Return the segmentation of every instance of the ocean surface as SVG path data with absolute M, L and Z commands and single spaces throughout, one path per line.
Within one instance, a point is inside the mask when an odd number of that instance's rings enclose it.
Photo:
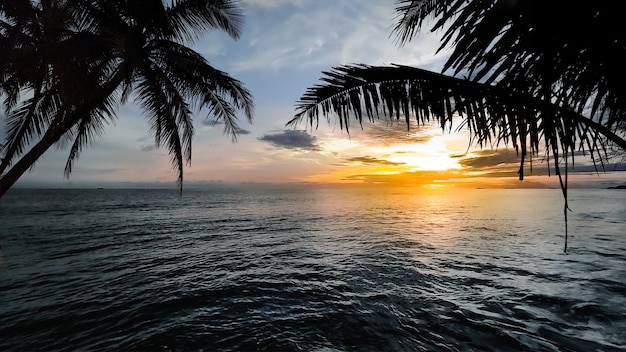
M 109 189 L 11 190 L 0 202 L 0 351 L 527 351 L 626 351 L 626 190 L 570 190 L 569 253 L 563 253 L 564 235 L 563 200 L 560 190 L 481 190 L 449 191 L 402 188 L 396 189 L 239 187 L 185 191 L 181 198 L 174 189 Z

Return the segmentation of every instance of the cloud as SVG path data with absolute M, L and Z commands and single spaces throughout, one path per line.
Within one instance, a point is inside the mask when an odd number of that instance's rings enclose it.
M 141 146 L 141 151 L 148 152 L 149 152 L 153 151 L 157 149 L 156 145 L 152 144 L 153 145 L 149 145 Z
M 205 119 L 201 121 L 201 125 L 210 127 L 221 126 L 225 125 L 224 121 L 223 120 L 213 119 Z M 236 134 L 242 135 L 246 135 L 251 134 L 251 131 L 242 128 L 238 126 L 235 126 L 235 130 Z
M 146 141 L 154 140 L 154 136 L 146 135 L 143 136 L 137 139 L 138 142 L 148 142 Z
M 351 163 L 358 163 L 366 165 L 383 165 L 392 166 L 403 165 L 406 163 L 399 162 L 395 162 L 391 161 L 368 156 L 360 156 L 362 157 L 357 157 L 347 158 L 346 160 Z
M 117 167 L 106 168 L 92 167 L 77 167 L 73 170 L 73 174 L 80 174 L 82 173 L 98 175 L 101 174 L 105 174 L 118 173 L 124 171 L 126 171 L 126 169 Z
M 359 7 L 350 1 L 340 2 L 328 0 L 319 0 L 312 2 L 289 0 L 279 0 L 257 1 L 247 0 L 242 4 L 246 12 L 247 23 L 238 48 L 246 53 L 229 59 L 229 71 L 265 70 L 301 69 L 359 62 L 377 65 L 396 63 L 415 65 L 425 68 L 438 69 L 442 66 L 442 58 L 446 53 L 436 53 L 440 40 L 440 34 L 433 34 L 426 30 L 418 36 L 408 45 L 401 47 L 394 41 L 391 28 L 395 21 L 395 8 L 392 2 L 382 2 L 378 0 L 359 0 Z M 206 46 L 211 46 L 207 39 Z
M 221 120 L 213 119 L 203 119 L 202 121 L 201 119 L 201 124 L 205 126 L 211 126 L 222 125 L 225 123 Z
M 260 8 L 265 9 L 270 8 L 274 8 L 282 6 L 292 6 L 296 7 L 296 6 L 300 7 L 303 3 L 302 0 L 261 0 L 263 1 L 257 0 L 244 0 L 241 2 L 248 6 L 254 8 Z
M 299 149 L 313 151 L 317 151 L 320 149 L 316 137 L 309 134 L 304 130 L 282 130 L 270 134 L 266 134 L 259 138 L 258 139 L 269 143 L 278 148 L 295 149 Z
M 238 126 L 236 126 L 235 129 L 236 134 L 241 135 L 246 135 L 251 134 L 251 132 L 242 128 Z
M 478 150 L 471 153 L 471 156 L 453 155 L 452 157 L 459 158 L 459 164 L 463 167 L 471 171 L 488 171 L 490 176 L 499 177 L 516 174 L 519 169 L 521 158 L 513 149 L 500 149 L 498 150 Z M 594 165 L 586 153 L 576 151 L 575 156 L 577 157 L 575 165 L 569 165 L 569 172 L 576 173 L 590 173 L 608 171 L 624 171 L 626 168 L 623 163 L 618 163 L 604 164 L 604 169 L 602 164 Z M 527 156 L 525 161 L 524 168 L 525 174 L 530 175 L 543 175 L 554 174 L 553 156 L 538 155 L 540 156 Z M 562 162 L 559 167 L 566 167 Z M 532 173 L 531 170 L 531 161 L 532 163 Z
M 520 157 L 513 151 L 509 149 L 501 149 L 499 150 L 481 150 L 471 153 L 477 156 L 464 157 L 459 159 L 459 164 L 465 168 L 480 169 L 484 169 L 507 165 L 511 166 L 514 165 L 519 165 Z

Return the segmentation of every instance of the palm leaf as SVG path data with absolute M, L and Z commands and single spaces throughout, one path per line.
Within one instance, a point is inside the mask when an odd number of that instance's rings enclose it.
M 626 78 L 626 68 L 623 64 L 625 56 L 626 32 L 619 29 L 621 14 L 614 2 L 587 2 L 579 4 L 566 13 L 562 13 L 563 6 L 568 6 L 567 2 L 559 2 L 548 8 L 541 6 L 534 0 L 509 1 L 505 0 L 443 0 L 439 1 L 416 0 L 412 1 L 397 1 L 396 11 L 400 17 L 394 29 L 397 38 L 404 45 L 420 30 L 428 16 L 439 19 L 431 29 L 444 31 L 440 50 L 446 47 L 453 48 L 443 70 L 453 69 L 455 75 L 465 73 L 469 79 L 489 84 L 496 83 L 500 86 L 523 87 L 527 93 L 538 92 L 544 86 L 550 85 L 555 98 L 562 101 L 558 104 L 573 109 L 593 108 L 587 115 L 606 125 L 625 124 L 626 92 L 623 83 Z
M 506 90 L 501 87 L 451 77 L 407 66 L 389 66 L 348 65 L 336 67 L 321 78 L 325 83 L 309 88 L 297 104 L 297 113 L 287 125 L 294 125 L 306 119 L 309 124 L 317 124 L 321 114 L 328 119 L 335 115 L 340 122 L 340 126 L 348 131 L 352 117 L 361 125 L 365 117 L 371 121 L 379 118 L 379 112 L 394 119 L 416 120 L 419 125 L 436 119 L 442 128 L 451 128 L 455 117 L 464 118 L 464 124 L 470 131 L 475 143 L 482 147 L 496 143 L 510 144 L 523 155 L 519 177 L 523 177 L 523 162 L 527 154 L 536 155 L 541 150 L 539 143 L 543 139 L 543 149 L 557 156 L 559 151 L 573 155 L 575 150 L 583 150 L 602 158 L 605 139 L 626 149 L 626 141 L 612 129 L 563 106 L 555 106 L 533 96 L 516 91 Z
M 182 191 L 183 165 L 190 162 L 193 132 L 192 105 L 226 122 L 226 131 L 235 138 L 238 129 L 236 123 L 237 113 L 242 112 L 250 121 L 253 110 L 251 95 L 241 82 L 212 67 L 199 54 L 181 44 L 185 40 L 192 41 L 207 30 L 222 29 L 235 39 L 241 34 L 242 14 L 237 1 L 221 0 L 175 0 L 171 1 L 151 0 L 121 1 L 116 0 L 48 1 L 9 0 L 0 3 L 0 89 L 9 125 L 8 138 L 2 141 L 0 149 L 3 159 L 0 163 L 0 196 L 51 146 L 60 141 L 72 144 L 64 173 L 68 176 L 81 149 L 102 133 L 104 124 L 115 117 L 114 108 L 134 95 L 146 113 L 157 143 L 166 145 L 174 166 L 178 171 L 178 178 Z
M 33 98 L 24 101 L 18 109 L 11 110 L 7 117 L 7 128 L 5 142 L 0 148 L 3 154 L 2 160 L 0 163 L 0 174 L 2 174 L 33 140 L 41 136 L 50 125 L 50 122 L 55 115 L 59 113 L 61 106 L 58 96 L 52 93 L 45 94 L 37 89 Z
M 72 124 L 73 127 L 63 135 L 68 139 L 73 138 L 73 142 L 65 165 L 64 174 L 68 179 L 72 171 L 75 160 L 77 160 L 80 153 L 85 146 L 93 143 L 95 138 L 103 135 L 105 128 L 105 124 L 107 124 L 115 118 L 115 112 L 113 108 L 116 104 L 116 100 L 114 96 L 110 94 L 103 94 L 107 96 L 102 99 L 100 103 L 86 112 L 80 111 L 73 111 L 74 116 L 79 116 L 77 124 Z
M 152 42 L 149 47 L 151 52 L 158 53 L 158 58 L 154 58 L 163 68 L 163 72 L 167 74 L 168 78 L 179 92 L 190 100 L 190 105 L 199 111 L 208 110 L 208 115 L 218 120 L 222 120 L 225 124 L 225 133 L 230 134 L 234 141 L 237 136 L 237 112 L 241 110 L 246 118 L 251 121 L 253 113 L 253 104 L 251 95 L 241 82 L 233 78 L 226 73 L 211 66 L 200 54 L 189 48 L 174 42 L 161 40 Z
M 155 143 L 158 147 L 165 141 L 173 166 L 178 172 L 178 181 L 180 192 L 182 192 L 184 162 L 190 163 L 193 131 L 189 108 L 184 98 L 158 65 L 152 64 L 141 67 L 141 74 L 137 81 L 137 101 L 147 113 L 151 125 L 151 129 L 155 135 Z M 182 141 L 179 129 L 183 132 Z
M 222 29 L 233 38 L 238 39 L 241 33 L 241 29 L 243 24 L 243 14 L 242 10 L 238 5 L 238 1 L 228 0 L 178 0 L 173 2 L 173 6 L 167 10 L 173 30 L 178 38 L 189 40 L 193 40 L 197 38 L 201 31 L 216 29 Z
M 30 144 L 30 139 L 36 137 L 38 132 L 42 129 L 37 127 L 46 124 L 40 119 L 42 115 L 35 115 L 34 111 L 37 105 L 33 102 L 40 99 L 36 96 L 28 101 L 23 102 L 19 108 L 11 110 L 6 117 L 6 124 L 5 143 L 0 146 L 0 150 L 3 155 L 0 165 L 0 174 L 3 174 L 6 169 L 10 166 L 16 154 L 18 155 Z

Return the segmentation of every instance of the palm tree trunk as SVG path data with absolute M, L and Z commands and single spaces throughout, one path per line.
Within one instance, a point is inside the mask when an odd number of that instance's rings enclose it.
M 51 123 L 49 128 L 39 142 L 27 153 L 22 156 L 19 161 L 15 164 L 4 174 L 0 178 L 0 199 L 28 169 L 30 169 L 39 158 L 66 133 L 81 120 L 82 116 L 102 103 L 111 94 L 112 94 L 123 79 L 123 72 L 118 70 L 108 82 L 102 86 L 98 93 L 85 101 L 81 108 L 76 108 L 70 113 L 66 115 L 62 113 Z
M 23 155 L 18 162 L 13 165 L 0 179 L 0 198 L 6 193 L 25 172 L 33 166 L 36 161 L 70 129 L 73 124 L 68 121 L 64 121 L 56 128 L 50 128 L 39 142 L 35 146 L 31 148 L 29 152 Z

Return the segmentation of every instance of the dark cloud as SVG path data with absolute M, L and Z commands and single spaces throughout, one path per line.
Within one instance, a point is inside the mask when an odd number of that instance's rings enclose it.
M 224 124 L 224 122 L 220 120 L 214 119 L 203 119 L 205 120 L 201 120 L 201 124 L 205 126 L 209 126 L 222 125 Z
M 309 134 L 304 130 L 283 130 L 272 133 L 263 135 L 259 140 L 267 142 L 276 147 L 290 149 L 298 149 L 316 151 L 320 149 L 317 143 L 317 138 Z
M 481 176 L 494 178 L 513 177 L 519 177 L 519 172 L 521 157 L 512 149 L 503 149 L 501 150 L 482 150 L 471 153 L 474 154 L 469 157 L 465 157 L 458 155 L 453 156 L 459 158 L 459 164 L 468 170 L 486 172 Z M 626 165 L 623 163 L 604 164 L 604 169 L 602 164 L 598 164 L 594 166 L 592 162 L 586 158 L 584 153 L 576 151 L 576 164 L 571 166 L 571 158 L 569 161 L 568 171 L 572 174 L 590 174 L 617 171 L 626 171 Z M 531 157 L 527 156 L 524 166 L 524 176 L 534 176 L 555 175 L 555 171 L 553 161 L 553 156 L 540 155 Z M 561 168 L 565 167 L 565 163 L 560 163 Z
M 144 136 L 137 139 L 138 142 L 146 142 L 152 140 L 154 140 L 154 136 L 146 135 L 144 135 Z
M 388 165 L 392 166 L 403 165 L 406 163 L 398 162 L 394 162 L 382 159 L 380 159 L 368 156 L 365 156 L 361 157 L 357 157 L 347 158 L 346 160 L 351 163 L 359 163 L 367 165 Z
M 246 135 L 251 134 L 251 132 L 242 128 L 241 128 L 237 126 L 235 129 L 235 132 L 239 135 Z
M 73 171 L 73 173 L 78 174 L 84 173 L 95 174 L 100 174 L 117 173 L 122 172 L 127 170 L 123 168 L 108 168 L 86 167 L 76 167 Z
M 481 150 L 473 153 L 478 155 L 477 156 L 467 157 L 453 156 L 455 157 L 459 157 L 459 164 L 465 168 L 482 169 L 511 164 L 519 164 L 520 159 L 516 152 L 512 150 L 503 149 L 501 150 Z
M 221 125 L 225 125 L 224 121 L 223 120 L 211 119 L 206 119 L 201 121 L 201 125 L 212 127 Z M 238 126 L 235 126 L 235 130 L 236 134 L 242 135 L 246 135 L 251 134 L 251 132 L 242 128 Z
M 518 171 L 520 166 L 521 158 L 513 149 L 502 149 L 500 150 L 481 150 L 473 152 L 473 156 L 466 157 L 459 155 L 453 155 L 452 157 L 459 158 L 459 164 L 465 168 L 476 170 L 491 171 L 490 175 L 501 177 Z M 585 152 L 575 151 L 576 160 L 572 167 L 570 158 L 569 171 L 581 173 L 590 172 L 617 171 L 624 171 L 626 168 L 624 163 L 607 163 L 594 165 Z M 545 175 L 554 173 L 553 155 L 536 155 L 532 157 L 527 156 L 524 163 L 525 174 L 532 175 Z M 561 167 L 566 166 L 561 162 Z
M 141 149 L 142 151 L 147 152 L 153 151 L 157 149 L 156 145 L 144 145 L 146 146 L 142 146 Z

